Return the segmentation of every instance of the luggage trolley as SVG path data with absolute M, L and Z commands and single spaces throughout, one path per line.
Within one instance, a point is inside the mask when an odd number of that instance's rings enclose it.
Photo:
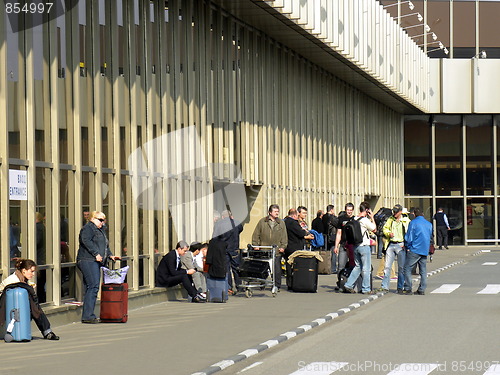
M 239 267 L 240 285 L 237 286 L 239 290 L 244 290 L 247 298 L 253 297 L 253 289 L 258 289 L 263 290 L 267 287 L 270 287 L 273 297 L 276 297 L 278 289 L 275 285 L 275 278 L 276 276 L 274 271 L 275 257 L 277 249 L 277 245 L 269 246 L 258 246 L 256 250 L 251 244 L 247 246 L 246 256 L 242 254 L 242 262 Z M 269 281 L 269 273 L 271 277 Z

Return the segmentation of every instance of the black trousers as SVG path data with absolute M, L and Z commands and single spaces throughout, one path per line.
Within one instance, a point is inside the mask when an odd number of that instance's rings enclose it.
M 446 226 L 437 226 L 437 230 L 436 228 L 437 234 L 437 243 L 438 247 L 442 247 L 443 246 L 448 247 L 448 230 Z
M 195 297 L 197 295 L 197 291 L 194 287 L 191 279 L 187 273 L 183 274 L 172 276 L 168 278 L 166 284 L 160 286 L 167 287 L 172 287 L 178 285 L 182 283 L 183 286 L 191 297 Z

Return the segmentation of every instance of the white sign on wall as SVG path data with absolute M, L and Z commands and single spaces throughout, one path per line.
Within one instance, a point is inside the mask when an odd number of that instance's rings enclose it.
M 9 170 L 9 200 L 28 200 L 27 191 L 27 171 L 19 170 Z

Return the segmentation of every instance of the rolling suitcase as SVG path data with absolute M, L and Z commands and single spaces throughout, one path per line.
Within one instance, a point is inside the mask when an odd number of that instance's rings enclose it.
M 211 302 L 225 303 L 228 299 L 228 284 L 226 278 L 215 278 L 208 276 L 207 279 L 208 301 Z
M 323 261 L 319 262 L 318 265 L 318 273 L 320 274 L 324 274 L 328 275 L 331 274 L 332 258 L 332 251 L 330 250 L 320 250 L 319 253 L 323 259 Z
M 351 273 L 354 268 L 348 265 L 338 273 L 338 278 L 337 285 L 339 290 L 343 292 L 345 288 L 345 284 Z M 362 274 L 360 274 L 360 275 L 355 283 L 355 288 L 357 288 L 358 292 L 361 292 L 362 288 Z M 373 266 L 371 267 L 370 278 L 370 287 L 372 291 L 373 289 Z
M 310 292 L 314 293 L 317 291 L 318 275 L 318 261 L 316 257 L 295 257 L 292 268 L 292 278 L 291 282 L 292 286 L 292 290 L 295 292 Z
M 27 290 L 22 288 L 14 288 L 6 290 L 6 322 L 7 326 L 6 333 L 4 337 L 5 342 L 18 341 L 16 342 L 31 341 L 32 337 L 31 332 L 31 313 L 29 299 Z
M 128 283 L 123 283 L 121 284 L 103 284 L 101 292 L 100 317 L 101 322 L 110 323 L 125 323 L 128 319 Z

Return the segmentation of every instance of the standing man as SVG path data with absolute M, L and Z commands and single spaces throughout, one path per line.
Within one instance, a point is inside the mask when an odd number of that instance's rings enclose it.
M 445 249 L 448 249 L 448 232 L 450 228 L 447 216 L 443 211 L 443 207 L 439 207 L 437 212 L 433 218 L 436 222 L 437 241 L 438 249 L 441 250 L 443 245 Z
M 239 263 L 238 259 L 240 242 L 240 233 L 242 232 L 243 228 L 242 224 L 233 218 L 231 211 L 225 209 L 221 214 L 221 219 L 216 222 L 214 226 L 214 231 L 213 238 L 220 236 L 220 240 L 221 240 L 227 243 L 226 253 L 227 269 L 228 293 L 231 295 L 237 293 L 237 287 L 240 283 L 238 272 Z M 233 282 L 233 275 L 234 277 L 234 285 Z
M 339 272 L 347 266 L 348 260 L 348 248 L 351 246 L 346 243 L 345 235 L 343 231 L 343 228 L 347 222 L 353 219 L 354 207 L 353 203 L 347 203 L 345 206 L 345 214 L 339 215 L 337 225 L 337 231 L 336 235 L 334 252 L 338 257 L 338 270 Z
M 403 294 L 412 294 L 412 282 L 411 273 L 413 266 L 418 263 L 420 276 L 420 284 L 415 294 L 420 295 L 424 295 L 425 293 L 427 278 L 426 263 L 432 236 L 432 224 L 425 219 L 420 208 L 414 208 L 413 212 L 416 217 L 409 223 L 408 231 L 405 236 L 405 240 L 408 248 L 404 270 L 405 277 Z
M 410 221 L 408 217 L 402 215 L 403 209 L 402 205 L 396 204 L 392 210 L 392 216 L 388 219 L 383 227 L 383 233 L 386 238 L 384 250 L 385 252 L 385 261 L 384 276 L 381 287 L 381 291 L 388 292 L 392 266 L 395 259 L 397 257 L 398 269 L 398 275 L 397 288 L 398 292 L 402 292 L 404 284 L 404 269 L 406 257 L 406 253 L 404 241 L 404 237 L 407 231 Z
M 321 210 L 319 210 L 318 209 L 316 218 L 312 221 L 311 226 L 311 228 L 319 233 L 323 234 L 324 232 L 324 226 L 322 218 L 324 217 L 324 212 Z
M 309 233 L 301 227 L 298 218 L 298 214 L 297 210 L 293 208 L 289 210 L 288 215 L 284 220 L 286 226 L 288 242 L 284 254 L 285 258 L 287 287 L 290 289 L 291 287 L 291 267 L 287 261 L 290 255 L 295 251 L 304 249 L 306 239 L 313 239 L 314 235 Z
M 334 275 L 338 272 L 337 265 L 337 255 L 335 251 L 334 252 L 337 232 L 338 220 L 334 210 L 334 205 L 331 204 L 326 206 L 326 212 L 323 216 L 322 220 L 323 220 L 325 243 L 325 249 L 332 251 L 332 259 L 331 257 L 332 268 L 331 270 Z
M 278 249 L 275 258 L 275 265 L 274 269 L 275 277 L 275 285 L 279 290 L 281 286 L 281 260 L 288 242 L 287 231 L 284 221 L 279 218 L 280 207 L 273 203 L 268 210 L 268 215 L 259 221 L 253 233 L 252 240 L 252 245 L 257 248 L 260 246 L 272 246 L 276 245 Z
M 371 272 L 371 253 L 369 232 L 375 231 L 376 227 L 370 207 L 368 202 L 361 202 L 359 209 L 360 210 L 359 215 L 353 219 L 358 220 L 361 228 L 362 242 L 354 245 L 355 266 L 345 284 L 344 293 L 355 293 L 354 288 L 354 283 L 358 280 L 360 273 L 362 276 L 362 294 L 372 294 L 371 287 L 371 280 L 370 276 Z

